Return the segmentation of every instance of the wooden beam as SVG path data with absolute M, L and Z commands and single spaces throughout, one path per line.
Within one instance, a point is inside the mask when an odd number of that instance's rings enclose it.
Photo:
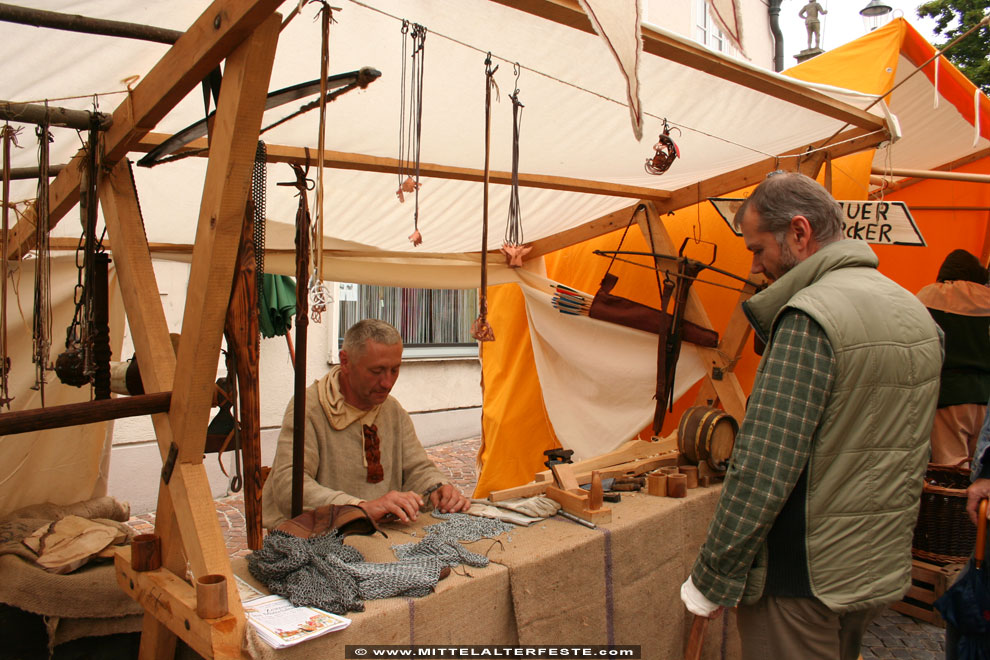
M 158 393 L 90 401 L 36 409 L 12 411 L 0 414 L 0 436 L 4 436 L 26 432 L 86 424 L 141 415 L 166 412 L 170 404 L 171 392 Z
M 695 42 L 663 33 L 643 25 L 642 30 L 643 48 L 646 52 L 804 108 L 869 131 L 886 130 L 885 119 L 839 101 L 805 86 L 798 81 L 745 65 L 733 59 L 715 54 Z M 500 4 L 589 33 L 595 33 L 590 21 L 577 0 L 493 0 Z
M 21 7 L 0 2 L 0 21 L 84 33 L 142 40 L 168 44 L 174 44 L 183 33 L 179 31 L 119 21 L 95 18 L 44 10 Z
M 562 231 L 550 236 L 536 240 L 529 244 L 532 249 L 527 256 L 527 261 L 611 232 L 625 227 L 638 204 L 634 204 L 611 213 L 607 214 L 577 227 Z
M 668 200 L 670 192 L 643 186 L 636 186 L 567 177 L 520 173 L 517 180 L 521 187 L 526 187 L 660 201 Z M 401 169 L 398 159 L 327 150 L 324 157 L 324 165 L 329 168 L 384 173 L 397 173 Z M 484 170 L 450 166 L 432 163 L 421 163 L 419 167 L 420 175 L 426 177 L 477 182 L 484 182 Z M 267 144 L 267 160 L 271 163 L 284 163 L 302 165 L 315 164 L 315 152 L 301 147 Z M 135 145 L 134 150 L 148 152 L 172 136 L 165 134 L 149 133 Z M 182 147 L 177 153 L 202 153 L 207 144 L 205 138 L 199 138 Z M 512 173 L 504 171 L 491 171 L 489 178 L 489 183 L 512 185 Z
M 175 443 L 179 446 L 179 463 L 201 463 L 226 313 L 230 298 L 245 209 L 250 189 L 255 154 L 279 31 L 278 15 L 272 14 L 255 33 L 228 58 L 218 103 L 200 210 L 183 319 L 170 415 Z
M 175 366 L 175 357 L 161 301 L 133 180 L 127 162 L 122 160 L 100 180 L 100 199 L 109 238 L 120 247 L 113 257 L 119 280 L 124 307 L 127 314 L 145 392 L 158 392 L 171 390 Z M 162 543 L 163 566 L 178 575 L 185 572 L 186 557 L 169 486 L 160 481 L 155 526 Z M 143 622 L 139 657 L 143 659 L 174 657 L 176 638 L 152 612 L 146 611 Z M 173 441 L 168 415 L 163 413 L 151 416 L 163 463 Z
M 980 183 L 990 183 L 990 175 L 984 174 L 935 170 L 923 170 L 898 168 L 894 169 L 887 169 L 874 167 L 870 169 L 872 175 L 906 177 L 920 179 L 948 180 L 953 181 Z
M 931 168 L 936 171 L 952 171 L 977 161 L 990 157 L 990 148 L 978 151 L 959 159 Z M 871 194 L 871 198 L 889 194 L 902 190 L 916 184 L 920 183 L 925 179 L 915 178 L 909 178 L 897 182 L 887 187 L 879 189 Z
M 136 86 L 113 114 L 113 125 L 104 135 L 103 165 L 111 166 L 124 157 L 131 149 L 135 140 L 154 128 L 157 123 L 238 44 L 281 5 L 283 0 L 215 0 L 212 4 L 176 42 L 173 46 Z M 49 230 L 78 202 L 80 177 L 85 159 L 81 149 L 51 184 L 49 195 Z M 36 219 L 31 209 L 9 232 L 8 258 L 18 258 L 33 247 Z
M 710 197 L 718 197 L 758 183 L 771 171 L 781 166 L 781 160 L 788 164 L 797 162 L 795 157 L 807 151 L 813 144 L 786 152 L 775 158 L 768 158 L 749 165 L 670 192 L 670 198 L 656 204 L 659 214 L 665 214 L 703 201 Z M 526 258 L 533 258 L 583 242 L 622 228 L 627 224 L 637 205 L 630 205 L 612 213 L 599 217 L 584 224 L 532 242 L 533 249 Z M 838 143 L 829 148 L 828 153 L 833 158 L 839 157 L 874 147 L 885 139 L 883 135 L 864 132 L 860 129 L 853 129 L 837 136 Z M 822 157 L 804 159 L 802 170 L 808 169 L 809 165 L 820 167 Z
M 201 619 L 196 612 L 196 593 L 192 586 L 170 571 L 161 569 L 142 572 L 135 571 L 130 564 L 131 548 L 127 546 L 115 550 L 115 569 L 118 585 L 129 595 L 140 603 L 148 613 L 160 621 L 175 635 L 181 636 L 195 652 L 205 658 L 241 658 L 241 631 L 237 625 L 237 616 L 233 613 L 214 619 Z
M 94 118 L 99 129 L 107 129 L 112 122 L 111 116 L 105 113 L 94 113 L 83 110 L 77 110 L 54 106 L 48 106 L 41 104 L 21 103 L 6 101 L 0 101 L 0 119 L 16 122 L 39 124 L 46 123 L 51 126 L 57 126 L 83 130 L 90 130 Z

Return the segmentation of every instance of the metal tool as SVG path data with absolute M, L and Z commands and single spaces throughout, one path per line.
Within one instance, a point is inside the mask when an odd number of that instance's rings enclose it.
M 555 514 L 595 530 L 596 526 L 595 523 L 590 522 L 572 514 L 561 509 L 556 512 Z

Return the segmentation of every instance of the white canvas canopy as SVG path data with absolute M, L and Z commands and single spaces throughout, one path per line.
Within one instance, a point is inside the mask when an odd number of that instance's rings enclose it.
M 806 149 L 844 131 L 881 140 L 885 125 L 883 103 L 863 113 L 874 97 L 825 86 L 802 83 L 729 59 L 658 28 L 644 26 L 645 52 L 640 59 L 639 76 L 645 128 L 643 141 L 637 141 L 630 126 L 624 80 L 601 38 L 489 0 L 413 2 L 344 2 L 330 33 L 330 74 L 371 66 L 383 74 L 365 90 L 349 92 L 329 105 L 326 145 L 334 164 L 325 174 L 325 280 L 455 288 L 478 286 L 484 151 L 484 59 L 491 51 L 501 100 L 492 109 L 491 170 L 505 174 L 511 169 L 511 92 L 518 87 L 523 108 L 520 172 L 539 176 L 541 187 L 522 187 L 520 194 L 525 240 L 541 254 L 588 236 L 588 223 L 650 195 L 665 211 L 754 181 L 732 173 L 761 162 L 759 177 L 776 156 Z M 92 108 L 92 94 L 124 89 L 124 78 L 144 75 L 166 50 L 166 45 L 4 24 L 0 54 L 9 64 L 5 72 L 5 95 L 10 101 L 50 101 L 63 107 Z M 398 153 L 401 70 L 402 18 L 426 26 L 421 159 L 425 165 L 418 217 L 424 243 L 415 249 L 407 239 L 413 228 L 413 202 L 397 202 L 398 176 L 390 170 Z M 150 169 L 135 168 L 149 242 L 192 244 L 205 165 L 202 159 L 190 158 Z M 314 6 L 307 6 L 280 34 L 271 90 L 319 77 L 320 32 Z M 26 5 L 183 30 L 200 14 L 204 3 L 76 2 L 61 1 Z M 268 271 L 293 274 L 294 190 L 274 185 L 293 177 L 285 164 L 269 166 Z M 274 156 L 278 145 L 307 148 L 315 161 L 318 112 L 313 110 L 262 135 Z M 663 176 L 648 175 L 643 168 L 666 118 L 682 155 Z M 195 89 L 152 130 L 157 134 L 175 132 L 204 117 L 202 95 Z M 489 250 L 500 247 L 510 188 L 499 183 L 490 185 Z M 81 145 L 70 130 L 56 130 L 52 163 L 65 162 Z M 37 162 L 32 137 L 22 134 L 13 165 L 30 166 Z M 99 109 L 109 112 L 128 98 L 123 93 L 99 97 Z M 293 110 L 302 102 L 267 111 L 263 127 Z M 33 182 L 14 185 L 15 199 L 32 197 Z M 78 237 L 76 222 L 62 222 L 57 234 Z M 489 281 L 508 281 L 512 276 L 496 265 Z M 44 55 L 24 59 L 44 37 Z M 522 69 L 518 79 L 512 73 L 516 61 Z M 652 54 L 663 50 L 672 60 Z M 601 194 L 573 190 L 606 190 Z

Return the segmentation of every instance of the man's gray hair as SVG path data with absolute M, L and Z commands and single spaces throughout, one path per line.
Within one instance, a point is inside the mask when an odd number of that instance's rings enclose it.
M 842 235 L 842 209 L 832 196 L 815 180 L 796 172 L 773 173 L 760 184 L 743 203 L 735 214 L 734 225 L 739 228 L 746 209 L 751 207 L 761 218 L 760 230 L 773 232 L 779 244 L 783 241 L 792 218 L 799 215 L 806 217 L 811 227 L 813 238 L 822 245 L 839 240 Z
M 347 330 L 341 348 L 354 360 L 362 355 L 369 340 L 388 346 L 402 343 L 401 335 L 392 325 L 384 321 L 376 319 L 365 319 L 356 323 Z

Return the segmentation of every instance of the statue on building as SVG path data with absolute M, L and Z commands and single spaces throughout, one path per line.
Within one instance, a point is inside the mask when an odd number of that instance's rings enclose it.
M 799 17 L 805 19 L 805 23 L 808 36 L 808 50 L 812 50 L 812 39 L 814 36 L 815 48 L 821 50 L 821 42 L 819 14 L 825 15 L 827 12 L 816 0 L 812 0 L 799 10 Z

